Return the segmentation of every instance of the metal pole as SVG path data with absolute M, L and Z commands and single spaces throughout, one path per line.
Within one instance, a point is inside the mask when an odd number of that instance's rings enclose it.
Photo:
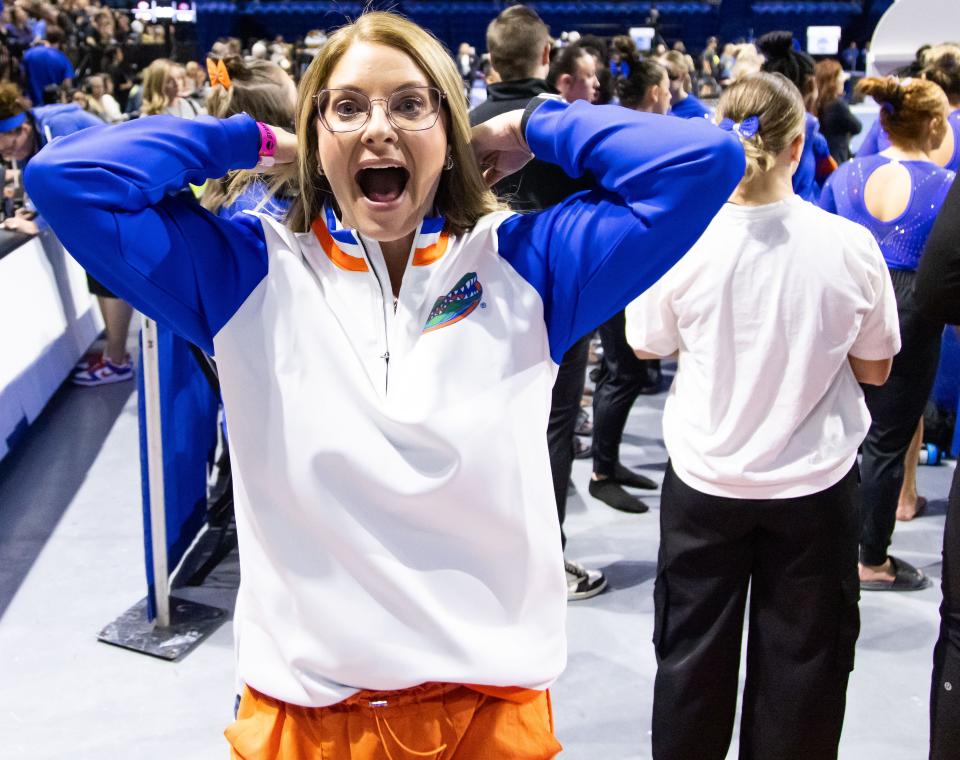
M 163 471 L 163 456 L 158 357 L 157 328 L 154 321 L 145 316 L 142 320 L 142 369 L 144 381 L 144 401 L 147 450 L 147 472 L 149 488 L 151 538 L 151 550 L 153 565 L 156 609 L 157 613 L 155 626 L 166 628 L 170 626 L 169 584 L 166 539 L 165 502 Z

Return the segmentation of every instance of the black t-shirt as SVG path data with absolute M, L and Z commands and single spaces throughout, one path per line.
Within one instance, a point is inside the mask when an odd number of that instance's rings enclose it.
M 820 131 L 827 140 L 831 154 L 838 163 L 843 163 L 851 158 L 850 137 L 860 133 L 862 125 L 858 118 L 852 113 L 846 102 L 841 99 L 836 99 L 826 105 L 822 110 L 820 117 Z

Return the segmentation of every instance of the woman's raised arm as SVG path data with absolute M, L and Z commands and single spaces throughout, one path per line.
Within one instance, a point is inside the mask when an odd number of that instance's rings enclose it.
M 600 188 L 576 195 L 537 214 L 512 216 L 499 229 L 499 253 L 539 292 L 543 300 L 553 359 L 558 362 L 570 344 L 617 313 L 671 268 L 696 241 L 742 177 L 746 163 L 739 139 L 703 120 L 672 119 L 613 106 L 593 106 L 580 102 L 569 105 L 547 100 L 529 112 L 525 132 L 527 143 L 537 158 L 558 164 L 574 178 L 590 171 Z
M 267 272 L 266 250 L 260 221 L 245 214 L 228 221 L 215 216 L 193 202 L 172 195 L 191 183 L 198 184 L 236 169 L 251 168 L 257 163 L 261 135 L 253 119 L 241 114 L 223 121 L 204 116 L 194 122 L 161 115 L 111 127 L 87 129 L 51 142 L 30 161 L 25 172 L 25 186 L 36 207 L 67 249 L 88 272 L 119 296 L 212 354 L 212 339 Z

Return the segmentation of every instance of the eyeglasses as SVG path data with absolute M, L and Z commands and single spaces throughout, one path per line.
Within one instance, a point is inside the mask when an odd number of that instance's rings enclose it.
M 373 103 L 379 101 L 384 103 L 387 117 L 396 128 L 407 131 L 421 131 L 433 127 L 439 117 L 440 105 L 445 96 L 438 88 L 425 86 L 415 86 L 397 90 L 387 98 L 370 98 L 362 92 L 349 89 L 322 89 L 316 97 L 319 118 L 324 127 L 331 132 L 349 132 L 359 130 L 367 124 L 371 116 Z

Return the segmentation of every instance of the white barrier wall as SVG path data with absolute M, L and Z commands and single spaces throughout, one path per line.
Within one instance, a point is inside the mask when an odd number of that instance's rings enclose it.
M 960 41 L 960 0 L 897 0 L 884 14 L 876 26 L 867 61 L 867 76 L 886 75 L 912 61 L 918 48 L 925 44 L 936 44 L 948 41 Z
M 7 454 L 12 437 L 35 420 L 51 397 L 102 329 L 102 320 L 94 298 L 88 293 L 84 271 L 64 250 L 55 236 L 48 232 L 26 242 L 0 260 L 0 459 Z

